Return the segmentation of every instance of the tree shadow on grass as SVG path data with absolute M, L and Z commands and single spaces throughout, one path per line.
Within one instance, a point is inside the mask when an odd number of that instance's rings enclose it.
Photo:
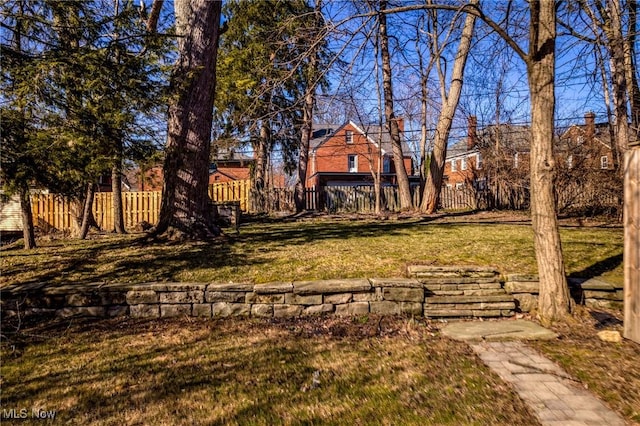
M 6 407 L 28 407 L 45 401 L 46 409 L 58 411 L 56 419 L 61 424 L 222 424 L 235 423 L 272 424 L 294 419 L 304 423 L 358 423 L 364 418 L 375 421 L 419 424 L 415 420 L 440 409 L 441 415 L 448 415 L 451 395 L 443 392 L 433 409 L 424 405 L 432 388 L 442 389 L 450 383 L 452 371 L 472 380 L 473 386 L 461 384 L 456 398 L 463 399 L 460 415 L 452 419 L 452 423 L 471 420 L 482 423 L 528 424 L 529 413 L 504 392 L 484 395 L 496 387 L 497 381 L 485 381 L 485 375 L 475 367 L 476 359 L 469 354 L 466 346 L 432 337 L 427 341 L 438 346 L 440 350 L 407 358 L 399 352 L 393 358 L 390 351 L 402 351 L 406 346 L 402 337 L 398 347 L 389 339 L 362 340 L 359 332 L 347 339 L 302 338 L 289 331 L 284 324 L 278 329 L 265 322 L 248 321 L 173 321 L 127 321 L 119 327 L 111 320 L 99 325 L 61 328 L 20 359 L 10 359 L 3 380 L 3 402 Z M 505 417 L 486 415 L 495 404 L 504 402 L 510 412 Z M 438 367 L 449 355 L 458 361 L 450 371 L 442 372 Z M 409 389 L 404 370 L 415 368 L 416 389 Z M 320 371 L 318 388 L 308 388 L 316 371 Z M 395 386 L 392 379 L 397 373 L 404 386 Z M 426 376 L 422 369 L 435 373 Z M 317 410 L 325 405 L 330 411 Z
M 582 279 L 586 280 L 592 278 L 597 277 L 607 272 L 609 272 L 615 269 L 622 264 L 623 260 L 623 255 L 624 254 L 620 253 L 599 261 L 593 264 L 582 270 L 574 272 L 569 275 L 570 278 Z
M 151 240 L 144 236 L 137 238 L 98 240 L 81 242 L 68 240 L 57 242 L 48 248 L 50 252 L 33 259 L 17 254 L 16 261 L 12 264 L 11 259 L 7 259 L 8 266 L 3 269 L 3 288 L 13 285 L 31 285 L 40 283 L 47 286 L 58 285 L 82 285 L 99 283 L 173 281 L 179 273 L 198 268 L 238 267 L 259 264 L 263 261 L 258 258 L 248 255 L 232 253 L 232 242 L 221 240 L 192 243 L 188 242 L 178 243 Z

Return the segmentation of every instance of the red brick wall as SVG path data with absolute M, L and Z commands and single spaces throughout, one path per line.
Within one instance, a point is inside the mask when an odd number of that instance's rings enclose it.
M 248 167 L 218 167 L 217 171 L 209 175 L 209 184 L 227 182 L 237 180 L 245 180 L 250 178 L 250 171 Z
M 466 170 L 461 170 L 461 157 L 447 160 L 445 164 L 444 173 L 443 185 L 452 185 L 455 189 L 455 185 L 458 183 L 472 182 L 475 178 L 474 171 L 477 170 L 476 165 L 476 154 L 473 154 L 466 158 L 467 164 Z M 456 171 L 452 173 L 451 166 L 451 161 L 456 161 Z
M 318 172 L 349 173 L 348 160 L 348 155 L 357 155 L 357 173 L 370 173 L 372 167 L 376 171 L 378 167 L 379 153 L 378 148 L 369 141 L 354 127 L 349 123 L 333 135 L 330 139 L 323 143 L 310 158 L 307 173 L 308 185 L 314 185 L 313 180 L 309 180 L 309 177 Z M 411 174 L 411 158 L 404 158 L 406 173 Z M 347 144 L 346 139 L 347 130 L 353 132 L 353 143 Z M 391 172 L 394 172 L 393 161 L 391 167 Z

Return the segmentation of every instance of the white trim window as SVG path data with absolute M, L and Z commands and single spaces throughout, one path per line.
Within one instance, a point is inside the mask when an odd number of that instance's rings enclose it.
M 460 191 L 464 189 L 464 183 L 460 182 L 456 183 L 455 189 L 458 191 Z
M 513 166 L 516 170 L 519 166 L 519 154 L 517 151 L 514 155 L 514 166 Z
M 571 155 L 570 154 L 567 158 L 567 167 L 568 169 L 572 169 L 573 167 L 573 156 Z
M 455 160 L 451 160 L 451 170 L 452 172 L 456 172 L 457 170 L 457 160 L 453 159 Z
M 353 144 L 353 131 L 347 130 L 345 133 L 345 138 L 346 144 Z
M 601 160 L 600 158 L 601 164 L 601 169 L 608 169 L 609 167 L 609 163 L 608 156 L 601 156 Z
M 349 173 L 357 173 L 358 171 L 358 156 L 354 154 L 350 154 L 349 156 L 348 154 L 348 169 Z
M 481 170 L 482 168 L 482 157 L 480 153 L 476 153 L 476 164 L 475 166 L 476 170 Z
M 462 158 L 461 159 L 461 170 L 463 171 L 467 170 L 467 159 L 468 158 L 464 157 Z

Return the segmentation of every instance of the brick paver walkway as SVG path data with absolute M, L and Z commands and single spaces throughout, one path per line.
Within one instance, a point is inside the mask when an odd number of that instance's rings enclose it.
M 518 340 L 507 342 L 492 342 L 470 343 L 473 349 L 487 365 L 505 381 L 511 383 L 522 399 L 530 406 L 540 422 L 544 425 L 554 426 L 591 425 L 624 426 L 625 422 L 618 414 L 612 411 L 590 393 L 583 388 L 558 366 Z

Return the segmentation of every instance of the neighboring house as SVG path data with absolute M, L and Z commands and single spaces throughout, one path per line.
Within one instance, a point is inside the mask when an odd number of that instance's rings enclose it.
M 350 121 L 342 125 L 328 124 L 315 124 L 309 151 L 309 161 L 307 171 L 307 187 L 313 187 L 366 184 L 371 184 L 373 180 L 372 172 L 377 172 L 379 166 L 381 173 L 381 183 L 386 184 L 397 184 L 396 172 L 393 160 L 392 146 L 389 133 L 386 127 L 372 125 L 360 126 Z M 403 120 L 398 120 L 401 133 L 405 169 L 410 178 L 413 178 L 413 163 L 409 147 L 404 140 Z
M 592 112 L 587 112 L 584 117 L 586 122 L 582 125 L 571 125 L 560 137 L 560 142 L 557 151 L 562 163 L 567 169 L 571 169 L 580 166 L 587 169 L 594 170 L 614 170 L 614 161 L 610 129 L 609 123 L 595 123 L 596 115 Z
M 132 191 L 162 191 L 164 178 L 162 164 L 158 164 L 144 168 L 133 168 L 126 171 L 123 180 L 123 190 Z
M 0 236 L 4 233 L 13 233 L 22 231 L 22 215 L 19 195 L 8 196 L 1 192 L 0 193 Z
M 251 172 L 251 168 L 255 162 L 253 158 L 241 153 L 240 154 L 232 150 L 224 152 L 219 152 L 210 165 L 209 174 L 209 184 L 227 182 L 241 180 L 246 180 L 250 179 Z
M 477 130 L 476 117 L 470 117 L 467 137 L 449 147 L 444 172 L 443 185 L 449 188 L 462 189 L 466 188 L 485 189 L 491 185 L 495 191 L 516 193 L 529 188 L 531 130 L 529 126 L 508 124 L 492 125 Z M 584 124 L 571 126 L 554 141 L 556 162 L 558 172 L 556 183 L 564 188 L 570 185 L 591 185 L 606 178 L 610 173 L 601 174 L 614 168 L 609 123 L 595 124 L 595 113 L 589 112 L 585 114 Z
M 466 138 L 448 147 L 443 176 L 443 185 L 447 188 L 463 189 L 467 185 L 472 185 L 476 184 L 477 176 L 477 171 L 482 169 L 482 156 L 477 145 L 477 140 L 476 117 L 469 117 L 468 129 L 468 133 Z

